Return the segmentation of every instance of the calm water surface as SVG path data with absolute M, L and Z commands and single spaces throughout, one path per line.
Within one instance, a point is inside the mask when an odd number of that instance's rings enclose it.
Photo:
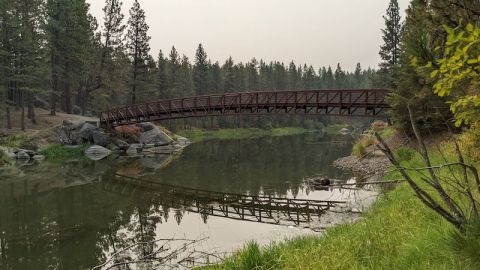
M 60 164 L 44 163 L 30 167 L 16 168 L 0 172 L 0 269 L 88 269 L 105 261 L 113 253 L 137 241 L 151 241 L 163 238 L 185 238 L 196 239 L 208 237 L 201 245 L 204 249 L 228 252 L 242 246 L 246 241 L 255 240 L 262 243 L 302 234 L 313 233 L 308 224 L 268 224 L 268 219 L 239 220 L 237 215 L 219 215 L 199 206 L 195 196 L 212 197 L 227 193 L 274 196 L 278 197 L 341 200 L 345 195 L 343 191 L 309 191 L 303 188 L 303 177 L 318 174 L 337 179 L 347 179 L 351 176 L 332 167 L 332 162 L 337 158 L 349 154 L 352 138 L 339 136 L 331 137 L 313 133 L 299 136 L 223 141 L 210 141 L 194 144 L 185 149 L 181 155 L 175 157 L 161 156 L 133 160 L 120 157 L 94 163 L 73 161 L 66 161 Z M 140 186 L 118 179 L 117 173 L 156 183 L 154 186 Z M 145 249 L 137 248 L 130 255 L 133 259 L 136 253 L 146 253 Z M 212 194 L 195 191 L 197 189 L 219 192 Z M 172 185 L 185 188 L 172 193 Z M 213 209 L 217 204 L 203 201 Z

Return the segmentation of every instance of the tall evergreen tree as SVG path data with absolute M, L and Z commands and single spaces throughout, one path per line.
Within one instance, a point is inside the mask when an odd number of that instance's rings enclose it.
M 160 50 L 158 58 L 157 67 L 158 72 L 157 76 L 157 80 L 156 82 L 158 94 L 161 99 L 163 99 L 166 97 L 169 85 L 168 82 L 167 60 L 164 56 L 162 51 Z
M 127 49 L 132 62 L 132 77 L 131 100 L 131 104 L 135 104 L 137 100 L 136 98 L 138 87 L 139 78 L 145 71 L 150 49 L 149 42 L 151 38 L 148 34 L 149 27 L 145 20 L 145 13 L 137 0 L 135 1 L 130 11 L 130 17 L 128 21 L 128 25 L 129 27 L 127 35 Z
M 400 57 L 400 47 L 402 30 L 402 26 L 400 12 L 398 2 L 397 0 L 391 0 L 385 16 L 383 17 L 385 21 L 385 29 L 382 29 L 383 38 L 384 44 L 381 46 L 379 54 L 380 54 L 382 61 L 380 64 L 382 78 L 386 87 L 394 87 L 394 81 L 396 70 L 398 66 Z
M 209 81 L 208 72 L 209 68 L 208 64 L 207 55 L 202 45 L 203 44 L 199 44 L 195 56 L 194 75 L 193 80 L 194 78 L 194 83 L 196 94 L 202 95 L 207 93 L 208 89 Z

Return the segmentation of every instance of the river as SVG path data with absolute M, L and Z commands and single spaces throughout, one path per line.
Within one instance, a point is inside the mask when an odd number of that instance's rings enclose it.
M 336 223 L 336 212 L 323 215 L 290 213 L 286 210 L 261 212 L 251 211 L 249 200 L 257 195 L 276 198 L 282 202 L 286 198 L 343 201 L 352 197 L 350 191 L 334 189 L 315 191 L 304 187 L 303 177 L 319 174 L 330 178 L 348 180 L 352 176 L 331 166 L 334 160 L 350 153 L 352 138 L 348 136 L 330 136 L 319 133 L 310 133 L 302 135 L 240 140 L 208 141 L 192 144 L 176 157 L 162 156 L 132 160 L 122 157 L 115 157 L 100 162 L 66 161 L 59 163 L 44 162 L 33 166 L 12 169 L 2 172 L 0 180 L 0 269 L 88 269 L 109 259 L 116 252 L 138 242 L 150 242 L 149 246 L 131 248 L 122 258 L 133 259 L 158 247 L 161 239 L 207 239 L 195 244 L 197 249 L 218 253 L 231 252 L 252 240 L 262 243 L 281 240 L 294 236 L 315 233 L 316 229 Z M 149 184 L 135 184 L 139 180 Z M 366 198 L 373 194 L 362 194 Z

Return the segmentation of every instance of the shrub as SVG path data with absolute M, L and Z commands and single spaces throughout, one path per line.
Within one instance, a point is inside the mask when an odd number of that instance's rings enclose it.
M 383 130 L 388 127 L 388 124 L 386 122 L 380 121 L 376 120 L 378 121 L 374 121 L 371 125 L 372 130 L 375 132 L 379 132 Z
M 360 158 L 364 156 L 367 152 L 367 147 L 368 147 L 376 143 L 376 140 L 371 135 L 367 135 L 362 137 L 354 144 L 352 151 L 352 154 L 358 158 Z
M 366 148 L 362 143 L 358 142 L 354 144 L 352 151 L 352 153 L 355 157 L 360 158 L 366 154 Z

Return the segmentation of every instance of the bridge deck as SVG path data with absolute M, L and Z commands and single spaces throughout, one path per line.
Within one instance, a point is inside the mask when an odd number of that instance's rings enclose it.
M 104 126 L 118 126 L 149 121 L 157 121 L 184 118 L 230 115 L 294 114 L 302 114 L 344 116 L 383 117 L 383 111 L 389 107 L 385 100 L 390 91 L 383 89 L 339 89 L 335 90 L 317 90 L 250 92 L 218 94 L 157 101 L 118 108 L 111 109 L 100 114 L 100 123 Z

